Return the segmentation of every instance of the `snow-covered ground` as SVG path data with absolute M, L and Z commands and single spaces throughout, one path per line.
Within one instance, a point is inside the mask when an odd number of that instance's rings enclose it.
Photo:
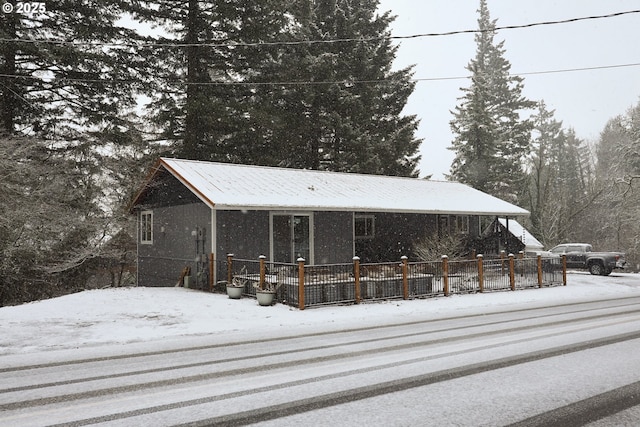
M 507 309 L 515 305 L 544 306 L 561 304 L 596 297 L 607 299 L 640 295 L 640 274 L 615 273 L 607 277 L 598 277 L 583 273 L 569 273 L 568 286 L 507 292 L 466 295 L 404 301 L 399 300 L 344 306 L 334 306 L 301 310 L 279 304 L 271 307 L 260 307 L 254 299 L 230 300 L 224 295 L 179 288 L 116 288 L 86 291 L 58 298 L 16 306 L 0 308 L 0 355 L 67 349 L 117 343 L 141 343 L 194 336 L 247 337 L 263 335 L 265 331 L 285 335 L 293 333 L 297 330 L 314 331 L 353 328 L 367 325 L 410 321 L 428 318 L 438 318 Z

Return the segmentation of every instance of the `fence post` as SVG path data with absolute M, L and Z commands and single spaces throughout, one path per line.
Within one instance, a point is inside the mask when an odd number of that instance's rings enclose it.
M 443 285 L 443 291 L 445 296 L 449 296 L 448 264 L 448 256 L 446 255 L 442 255 L 442 263 Z
M 298 305 L 300 310 L 304 310 L 305 306 L 304 289 L 304 271 L 305 259 L 301 257 L 297 259 L 298 265 L 298 300 L 299 304 Z
M 484 286 L 483 263 L 483 255 L 478 253 L 477 258 L 478 277 L 479 287 L 479 291 L 481 294 L 484 290 Z
M 566 254 L 563 254 L 562 257 L 562 262 L 563 282 L 563 286 L 566 286 L 567 284 L 567 267 Z
M 260 269 L 259 288 L 260 290 L 264 290 L 265 277 L 266 273 L 265 264 L 266 256 L 264 255 L 260 255 L 259 257 Z
M 354 279 L 354 283 L 355 289 L 354 293 L 355 297 L 355 303 L 358 304 L 361 302 L 361 298 L 360 277 L 360 258 L 356 256 L 353 257 Z
M 537 270 L 538 282 L 539 288 L 543 288 L 543 278 L 542 261 L 542 257 L 539 253 L 537 256 Z
M 503 250 L 500 251 L 501 269 L 501 274 L 503 274 L 504 276 L 505 270 L 505 266 L 504 268 L 505 262 L 505 251 Z
M 232 267 L 234 254 L 227 254 L 227 283 L 231 285 L 232 281 L 233 277 L 232 278 L 233 271 Z
M 509 270 L 510 286 L 512 291 L 515 291 L 515 257 L 512 253 L 508 255 L 509 259 Z
M 402 256 L 401 258 L 402 264 L 403 286 L 403 297 L 406 301 L 407 300 L 409 296 L 408 277 L 408 257 L 406 256 Z

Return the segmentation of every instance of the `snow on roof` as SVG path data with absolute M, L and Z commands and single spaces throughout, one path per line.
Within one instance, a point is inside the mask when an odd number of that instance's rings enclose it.
M 521 240 L 526 249 L 538 250 L 537 249 L 541 250 L 544 248 L 543 244 L 536 239 L 530 232 L 515 220 L 509 218 L 508 225 L 509 232 Z M 507 220 L 504 218 L 498 218 L 498 220 L 502 226 L 506 229 L 507 227 Z
M 530 214 L 526 210 L 460 183 L 409 178 L 255 166 L 164 158 L 160 158 L 159 164 L 177 178 L 205 203 L 215 209 L 288 209 L 292 210 L 427 213 L 521 216 Z

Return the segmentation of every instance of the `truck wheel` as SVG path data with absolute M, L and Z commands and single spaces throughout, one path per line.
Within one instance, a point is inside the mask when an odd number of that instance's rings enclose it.
M 589 272 L 593 275 L 602 275 L 604 271 L 604 269 L 603 265 L 597 262 L 590 264 L 589 268 Z

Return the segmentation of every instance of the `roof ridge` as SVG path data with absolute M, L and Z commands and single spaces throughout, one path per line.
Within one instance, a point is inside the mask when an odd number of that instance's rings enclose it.
M 172 161 L 219 165 L 229 166 L 241 168 L 250 168 L 299 172 L 323 174 L 355 176 L 374 177 L 381 177 L 401 179 L 418 180 L 451 184 L 459 184 L 466 185 L 456 181 L 440 180 L 436 180 L 417 177 L 412 177 L 392 175 L 377 174 L 357 172 L 331 171 L 327 170 L 305 169 L 283 167 L 263 165 L 252 165 L 228 162 L 210 161 L 165 157 L 161 157 L 162 161 Z

